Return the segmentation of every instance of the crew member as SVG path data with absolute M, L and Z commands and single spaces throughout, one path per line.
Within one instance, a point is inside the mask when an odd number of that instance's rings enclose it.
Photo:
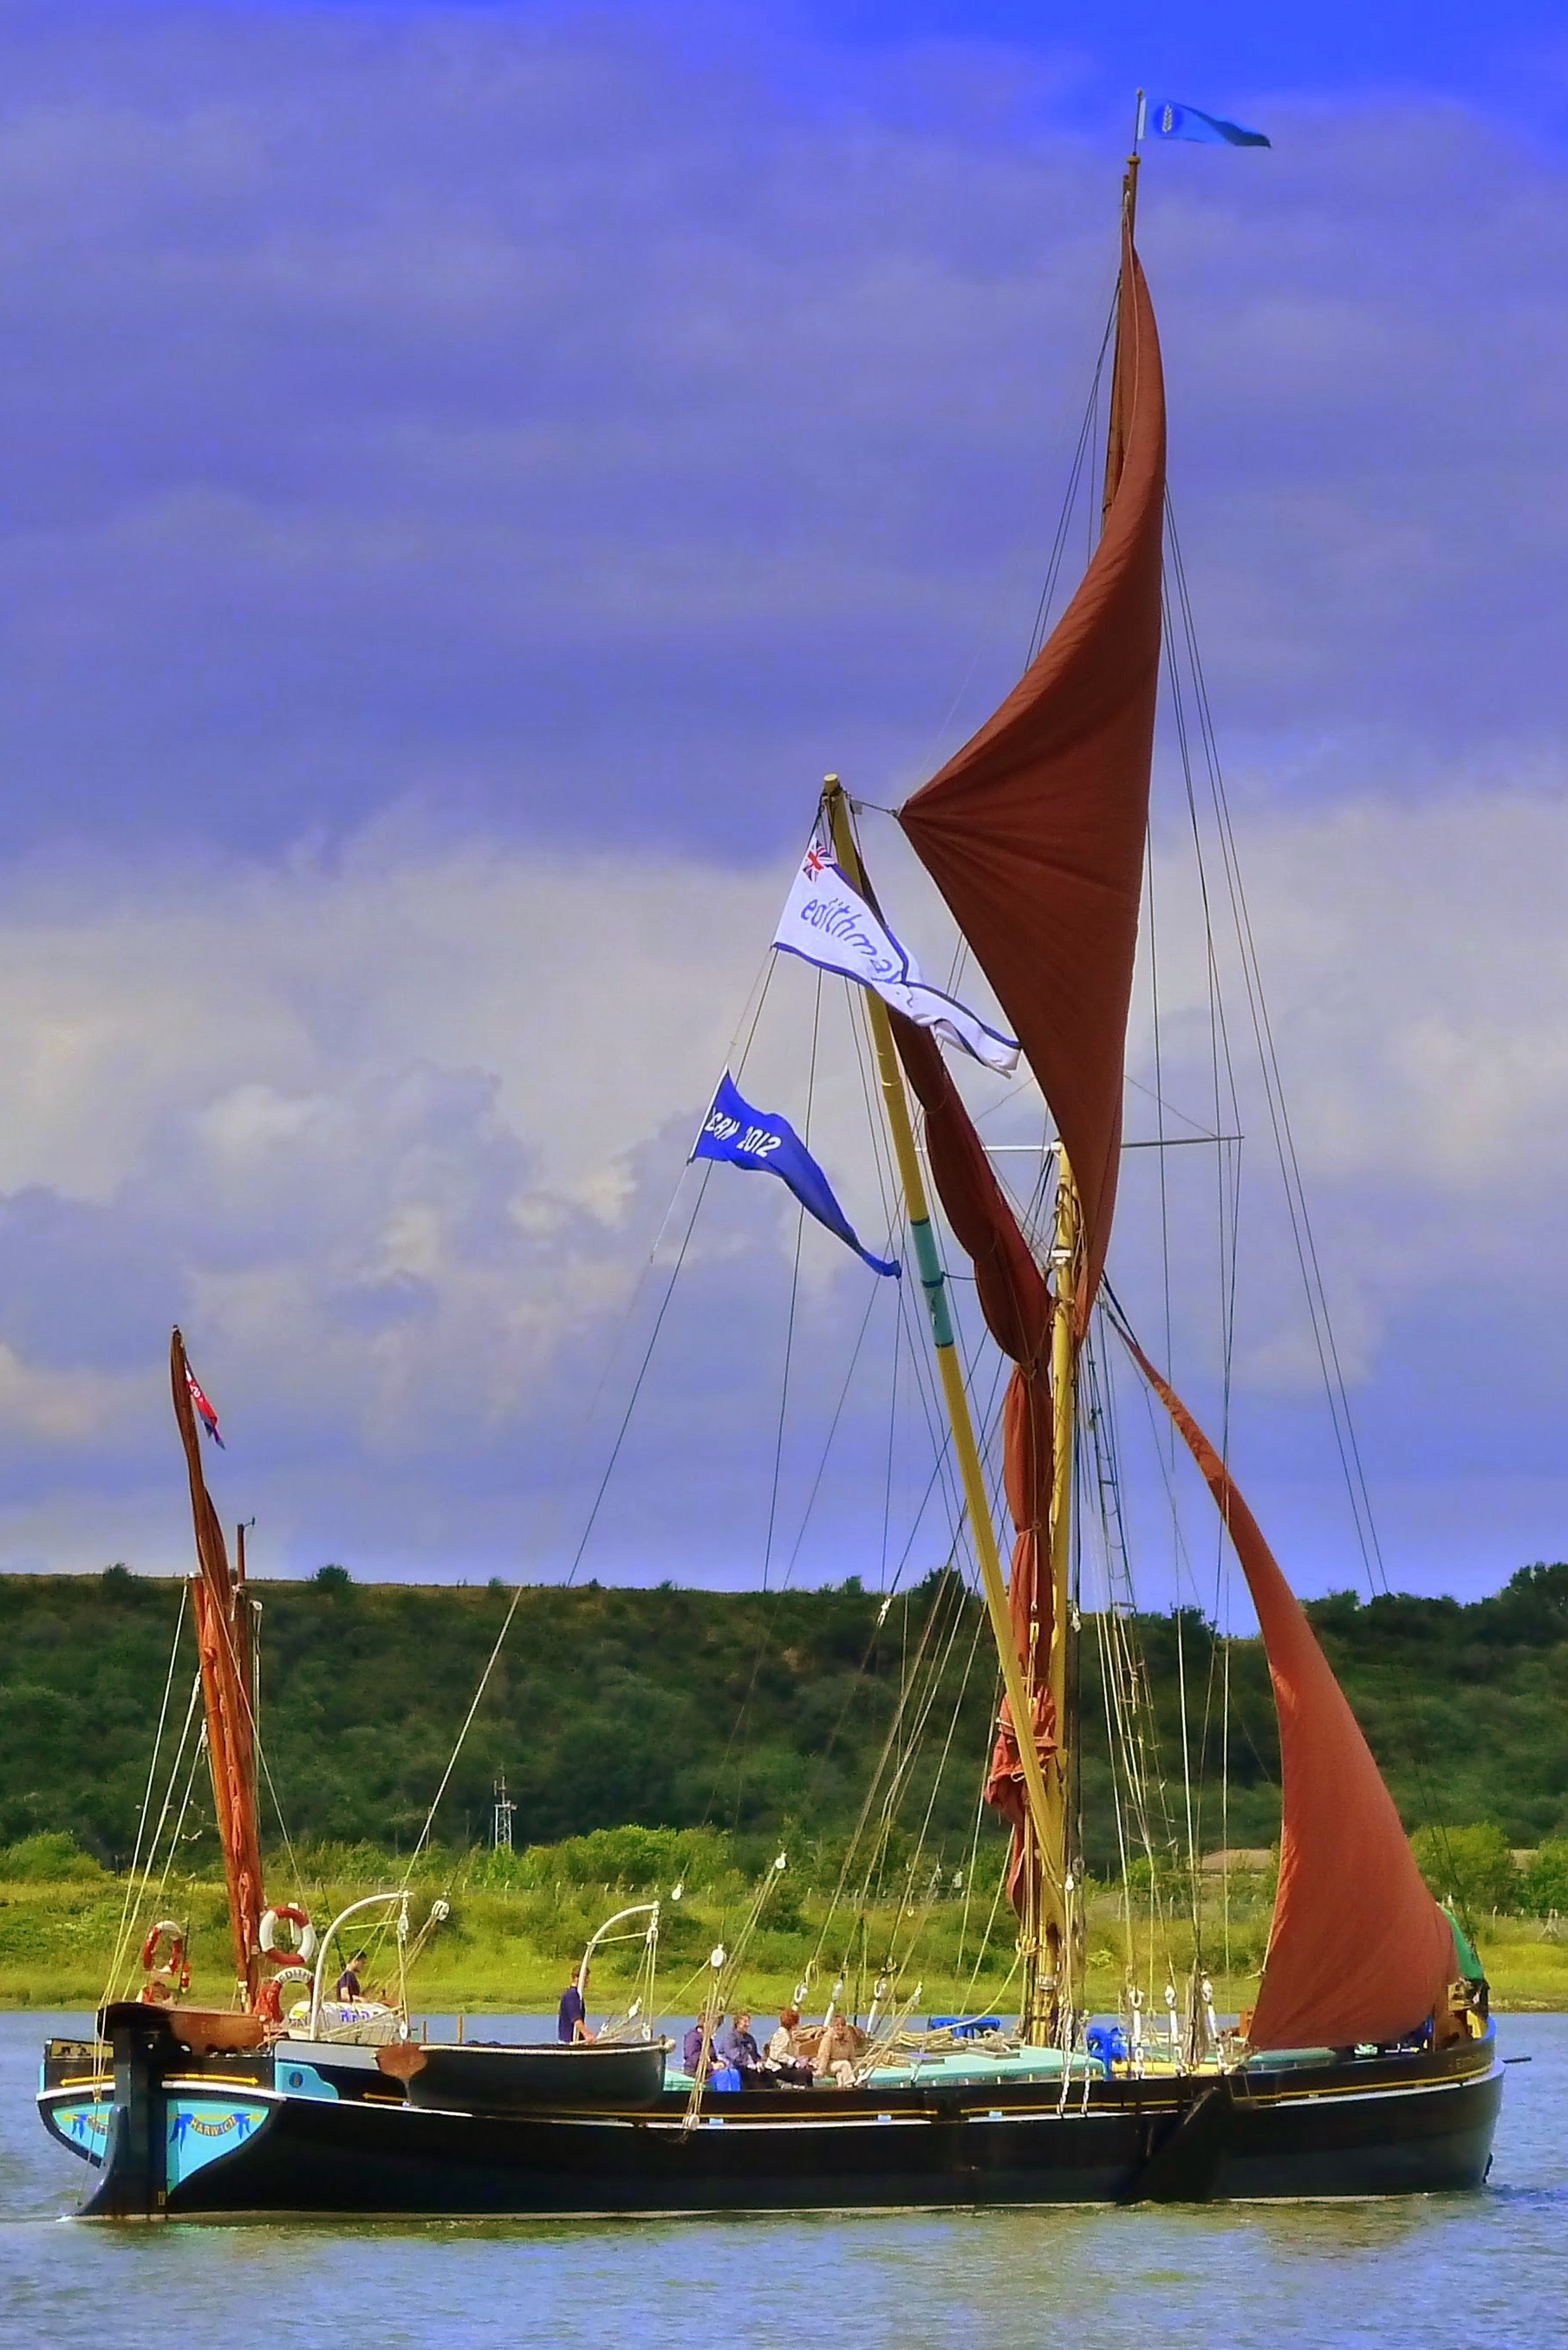
M 359 1970 L 366 1963 L 366 1953 L 361 1950 L 354 1953 L 342 1969 L 336 1981 L 335 1995 L 338 2002 L 350 2004 L 358 2002 L 363 1998 Z
M 587 1978 L 585 1970 L 580 1986 L 576 1976 L 570 1978 L 561 1996 L 558 2008 L 557 2038 L 562 2044 L 572 2044 L 593 2040 L 594 2035 L 587 2025 L 584 1999 Z

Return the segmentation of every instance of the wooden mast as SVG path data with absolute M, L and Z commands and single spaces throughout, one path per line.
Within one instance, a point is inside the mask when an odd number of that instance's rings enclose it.
M 1026 2034 L 1042 2029 L 1034 1989 L 1039 1974 L 1041 1921 L 1062 1917 L 1064 1894 L 1051 1822 L 1063 1814 L 1059 1795 L 1054 1804 L 1029 1727 L 1033 1716 L 1023 1668 L 1009 1611 L 1007 1589 L 945 1290 L 905 1087 L 886 1005 L 874 990 L 862 989 L 882 1097 L 904 1198 L 912 1253 L 927 1303 L 935 1353 L 972 1540 L 1004 1689 L 1017 1736 L 1027 1824 L 1044 1865 L 1034 1874 L 1041 1894 L 1025 1917 L 1021 1942 L 1025 1990 L 1023 2010 Z M 836 861 L 854 886 L 864 889 L 867 881 L 850 822 L 847 800 L 836 775 L 826 777 L 824 801 Z
M 1118 299 L 1116 333 L 1114 349 L 1101 515 L 1102 527 L 1120 482 L 1125 460 L 1127 422 L 1121 338 L 1121 305 Z M 1141 122 L 1144 92 L 1138 91 L 1133 149 L 1127 161 L 1122 189 L 1122 224 L 1129 244 L 1136 224 L 1137 189 L 1140 158 L 1137 150 L 1137 124 Z
M 188 1469 L 197 1561 L 193 1585 L 194 1612 L 214 1807 L 223 1856 L 238 1995 L 246 2011 L 254 2009 L 261 1974 L 259 1929 L 265 1900 L 256 1814 L 254 1737 L 246 1668 L 249 1627 L 241 1627 L 240 1614 L 246 1604 L 242 1589 L 232 1580 L 221 1526 L 204 1482 L 186 1354 L 178 1326 L 171 1334 L 171 1374 L 173 1407 Z
M 1047 1777 L 1048 1805 L 1042 1865 L 1033 1871 L 1040 1887 L 1041 1941 L 1047 1975 L 1054 1980 L 1054 2000 L 1071 1999 L 1075 1976 L 1079 1922 L 1072 1914 L 1068 1888 L 1078 1874 L 1073 1867 L 1070 1789 L 1076 1748 L 1073 1678 L 1068 1669 L 1072 1608 L 1072 1505 L 1076 1414 L 1075 1299 L 1081 1268 L 1082 1230 L 1079 1201 L 1065 1151 L 1060 1145 L 1052 1257 L 1054 1306 L 1051 1333 L 1052 1479 L 1049 1502 L 1047 1550 L 1052 1595 L 1051 1635 L 1047 1671 L 1056 1739 Z M 1048 1898 L 1051 1886 L 1061 1887 L 1059 1899 Z M 1028 1653 L 1033 1666 L 1035 1645 L 1032 1637 Z
M 1030 1823 L 1025 1824 L 1025 1881 L 1038 1887 L 1034 1898 L 1039 1912 L 1038 1947 L 1059 1999 L 1069 1994 L 1078 1976 L 1082 1918 L 1074 1910 L 1070 1890 L 1081 1872 L 1075 1867 L 1072 1791 L 1076 1767 L 1075 1692 L 1071 1664 L 1074 1616 L 1072 1513 L 1077 1409 L 1077 1299 L 1083 1274 L 1083 1222 L 1080 1199 L 1065 1148 L 1058 1144 L 1056 1196 L 1051 1262 L 1054 1299 L 1051 1357 L 1053 1451 L 1047 1540 L 1053 1601 L 1047 1681 L 1058 1743 L 1045 1773 L 1047 1806 L 1038 1861 L 1030 1848 Z M 1102 527 L 1120 482 L 1126 451 L 1127 408 L 1118 304 L 1117 330 L 1113 358 L 1101 514 Z M 1134 148 L 1127 159 L 1122 190 L 1123 220 L 1129 238 L 1135 221 L 1138 161 L 1136 117 Z

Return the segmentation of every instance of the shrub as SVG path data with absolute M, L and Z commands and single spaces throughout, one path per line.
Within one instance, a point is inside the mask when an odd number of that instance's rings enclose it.
M 1521 1906 L 1529 1913 L 1541 1918 L 1553 1910 L 1568 1914 L 1568 1837 L 1559 1837 L 1546 1841 L 1538 1847 L 1521 1874 L 1519 1887 Z
M 99 1877 L 105 1874 L 100 1863 L 78 1845 L 73 1835 L 65 1832 L 39 1832 L 0 1849 L 0 1879 L 53 1882 Z
M 1453 1902 L 1460 1911 L 1480 1912 L 1513 1908 L 1519 1897 L 1519 1877 L 1506 1837 L 1495 1822 L 1463 1825 L 1422 1827 L 1411 1839 L 1413 1852 L 1428 1886 L 1438 1898 Z
M 535 1846 L 518 1856 L 511 1869 L 503 1862 L 494 1874 L 526 1886 L 557 1879 L 572 1886 L 590 1887 L 619 1887 L 648 1898 L 668 1893 L 678 1880 L 710 1882 L 729 1868 L 728 1840 L 723 1832 L 709 1829 L 680 1830 L 627 1825 L 599 1829 L 545 1846 Z

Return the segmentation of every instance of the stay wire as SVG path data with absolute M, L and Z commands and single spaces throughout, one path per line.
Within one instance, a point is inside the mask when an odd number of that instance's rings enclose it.
M 169 1706 L 189 1596 L 189 1580 L 182 1577 L 179 1607 L 144 1793 L 139 1816 L 136 1838 L 110 1963 L 109 1988 L 117 1977 L 129 1942 L 128 1926 L 131 1918 L 135 1887 L 166 1725 Z
M 762 1594 L 766 1601 L 776 1527 L 798 1302 L 805 1220 L 805 1206 L 797 1206 L 784 1357 L 762 1575 Z M 816 971 L 813 1021 L 803 1139 L 809 1152 L 821 1017 L 823 972 Z M 731 1743 L 743 1730 L 756 1690 L 766 1638 L 765 1612 L 748 1682 Z M 732 1825 L 737 1828 L 745 1784 L 744 1762 L 736 1775 Z
M 563 1587 L 570 1587 L 578 1570 L 618 1458 L 691 1240 L 713 1162 L 705 1161 L 699 1180 L 695 1201 L 608 1458 Z M 407 1889 L 414 1868 L 431 1837 L 436 1813 L 445 1794 L 527 1586 L 520 1582 L 514 1587 L 508 1608 L 405 1870 L 402 1885 Z M 754 977 L 751 993 L 756 999 L 748 1022 L 744 1011 L 731 1039 L 730 1058 L 743 1030 L 738 1066 L 742 1072 L 766 1002 L 775 962 L 771 949 L 762 965 L 760 989 Z M 651 1268 L 690 1163 L 683 1167 L 648 1264 Z M 626 1324 L 622 1324 L 595 1396 L 601 1392 L 618 1352 Z
M 1173 507 L 1168 490 L 1166 513 L 1175 578 L 1200 722 L 1212 801 L 1253 1031 L 1263 1075 L 1265 1097 L 1333 1427 L 1365 1568 L 1375 1595 L 1391 1591 L 1324 1282 L 1281 1071 L 1240 864 Z M 1396 1665 L 1394 1677 L 1405 1718 L 1406 1746 L 1414 1762 L 1428 1818 L 1451 1879 L 1453 1872 L 1443 1824 L 1437 1818 L 1435 1783 L 1412 1688 L 1402 1665 Z
M 805 1214 L 804 1206 L 797 1209 L 784 1351 L 763 1568 L 763 1591 L 767 1592 L 775 1533 L 797 1310 Z M 816 1075 L 824 974 L 819 968 L 815 973 L 813 1021 L 803 1139 L 809 1152 Z

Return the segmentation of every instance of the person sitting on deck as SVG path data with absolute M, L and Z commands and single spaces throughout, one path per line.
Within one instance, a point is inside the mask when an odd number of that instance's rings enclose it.
M 694 2080 L 701 2078 L 712 2055 L 714 2035 L 722 2018 L 701 2010 L 685 2034 L 682 2048 L 682 2068 Z
M 354 1953 L 345 1964 L 336 1981 L 335 1996 L 339 2002 L 354 2005 L 363 1998 L 359 1970 L 366 1963 L 366 1953 L 361 1950 Z
M 762 2061 L 758 2045 L 750 2029 L 752 2018 L 749 2011 L 737 2010 L 731 2023 L 721 2028 L 714 2036 L 712 2046 L 716 2056 L 737 2070 L 745 2078 L 762 2074 Z
M 815 2077 L 820 2083 L 830 2082 L 841 2088 L 852 2087 L 855 2083 L 853 2059 L 857 2038 L 844 2018 L 830 2018 L 821 2030 L 814 2062 Z
M 778 2027 L 770 2038 L 763 2060 L 764 2066 L 781 2081 L 794 2085 L 810 2086 L 814 2078 L 812 2064 L 800 2049 L 796 2036 L 801 2021 L 799 2009 L 792 2005 L 781 2011 Z
M 586 1970 L 580 1982 L 576 1975 L 570 1978 L 561 1995 L 558 2010 L 557 2038 L 562 2044 L 574 2044 L 593 2040 L 594 2035 L 587 2024 L 584 1999 L 587 1984 Z

